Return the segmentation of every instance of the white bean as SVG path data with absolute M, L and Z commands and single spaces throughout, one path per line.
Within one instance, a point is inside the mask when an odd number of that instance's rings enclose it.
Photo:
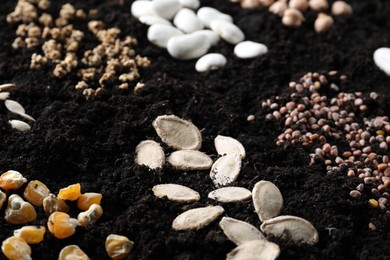
M 192 9 L 184 8 L 177 13 L 173 21 L 174 25 L 179 29 L 186 33 L 190 33 L 203 29 L 203 24 Z
M 195 66 L 196 70 L 199 72 L 204 72 L 221 68 L 225 66 L 227 62 L 226 58 L 221 54 L 215 53 L 211 53 L 203 56 L 198 60 Z
M 152 43 L 162 48 L 167 48 L 167 44 L 169 40 L 170 39 L 175 36 L 182 35 L 184 34 L 178 29 L 170 25 L 160 24 L 153 24 L 153 25 L 149 27 L 147 35 L 148 40 Z
M 257 43 L 252 41 L 246 41 L 239 43 L 235 46 L 234 51 L 235 55 L 238 57 L 243 59 L 254 58 L 258 56 L 262 55 L 268 52 L 268 50 L 267 46 L 261 43 Z
M 240 28 L 233 24 L 224 20 L 212 20 L 210 24 L 210 28 L 215 32 L 223 39 L 227 42 L 231 44 L 236 44 L 244 40 L 245 37 L 244 34 Z

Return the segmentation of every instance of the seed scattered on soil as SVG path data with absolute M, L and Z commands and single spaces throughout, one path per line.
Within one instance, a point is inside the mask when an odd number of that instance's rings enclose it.
M 31 130 L 31 126 L 28 124 L 22 121 L 18 120 L 17 120 L 13 119 L 15 120 L 10 120 L 8 121 L 12 128 L 17 130 L 23 132 Z
M 226 255 L 226 260 L 242 260 L 246 259 L 257 260 L 273 260 L 278 257 L 280 253 L 280 249 L 278 245 L 274 243 L 270 242 L 266 240 L 254 240 L 250 241 L 247 241 L 241 244 Z
M 241 159 L 244 159 L 246 155 L 245 149 L 243 145 L 237 140 L 231 137 L 219 135 L 214 139 L 214 144 L 217 151 L 219 155 L 237 154 L 241 156 Z
M 258 181 L 255 185 L 252 191 L 253 203 L 256 211 L 261 221 L 266 221 L 264 220 L 270 219 L 280 214 L 283 207 L 283 198 L 281 193 L 279 189 L 272 183 L 268 181 Z
M 166 162 L 173 166 L 175 168 L 181 170 L 205 170 L 210 169 L 213 163 L 212 159 L 209 156 L 202 152 L 195 150 L 180 150 L 172 153 L 166 158 Z
M 0 208 L 2 208 L 5 202 L 7 197 L 5 193 L 4 192 L 0 190 Z
M 81 187 L 80 183 L 76 183 L 76 184 L 69 185 L 68 187 L 60 189 L 60 190 L 58 194 L 58 199 L 65 200 L 75 201 L 76 200 L 81 196 Z
M 181 214 L 175 218 L 172 224 L 172 228 L 177 231 L 184 230 L 197 230 L 201 229 L 205 227 L 217 219 L 218 217 L 222 215 L 224 211 L 223 207 L 219 206 L 206 206 L 208 207 L 197 208 L 191 209 Z
M 257 228 L 250 224 L 244 221 L 239 220 L 232 218 L 227 217 L 223 217 L 219 224 L 224 233 L 228 238 L 230 240 L 237 245 L 239 245 L 247 241 L 256 240 L 265 240 L 264 236 Z
M 321 33 L 326 31 L 330 29 L 333 26 L 334 22 L 333 18 L 330 16 L 324 13 L 319 13 L 316 20 L 315 21 L 314 26 L 315 30 L 317 33 Z
M 203 24 L 197 16 L 195 12 L 193 10 L 186 8 L 182 8 L 184 9 L 179 10 L 175 16 L 173 20 L 173 24 L 179 29 L 186 33 L 191 33 L 203 29 Z
M 177 184 L 158 184 L 160 185 L 155 185 L 152 189 L 153 192 L 156 197 L 161 198 L 167 197 L 168 199 L 176 202 L 185 203 L 189 203 L 197 201 L 201 198 L 200 197 L 199 193 L 188 187 Z
M 269 51 L 268 50 L 267 46 L 261 43 L 257 43 L 252 41 L 244 41 L 237 44 L 234 49 L 234 53 L 238 58 L 245 59 L 249 59 L 254 58 L 265 54 Z
M 213 182 L 215 186 L 225 186 L 230 184 L 236 180 L 240 172 L 242 163 L 241 159 L 241 155 L 237 154 L 227 154 L 227 155 L 220 157 L 212 166 L 210 173 L 210 177 Z
M 293 242 L 297 244 L 304 243 L 311 245 L 317 244 L 318 240 L 318 235 L 317 231 L 310 222 L 302 218 L 294 216 L 287 216 L 281 216 L 269 219 L 264 221 L 260 227 L 261 231 L 265 233 L 267 236 L 271 235 L 275 237 L 282 238 Z
M 44 198 L 45 198 L 50 195 L 50 191 L 45 184 L 37 180 L 35 180 L 29 182 L 24 191 L 23 195 L 25 199 L 35 206 L 42 206 Z
M 282 21 L 283 25 L 287 26 L 288 27 L 297 27 L 301 26 L 305 19 L 302 14 L 299 10 L 289 8 L 285 10 L 283 14 Z
M 164 18 L 168 20 L 172 20 L 175 15 L 182 7 L 179 1 L 175 0 L 165 0 L 163 1 L 152 1 L 151 3 L 152 9 L 155 13 L 156 15 Z
M 150 42 L 157 46 L 161 48 L 167 48 L 167 44 L 169 40 L 170 39 L 175 36 L 183 35 L 183 32 L 169 24 L 168 24 L 157 23 L 150 26 L 147 33 L 147 37 L 149 41 Z
M 231 23 L 233 22 L 233 18 L 230 15 L 223 13 L 216 9 L 211 7 L 201 7 L 197 12 L 197 14 L 199 18 L 203 23 L 206 28 L 210 28 L 210 25 L 211 21 L 216 20 L 223 20 Z
M 115 260 L 123 259 L 127 257 L 130 253 L 133 247 L 134 243 L 134 242 L 130 240 L 126 237 L 121 235 L 111 234 L 106 238 L 105 244 L 105 248 L 107 253 L 109 257 Z
M 43 206 L 44 210 L 47 215 L 50 215 L 55 212 L 63 212 L 67 213 L 70 209 L 68 205 L 66 204 L 64 200 L 60 199 L 57 198 L 54 194 L 50 194 L 50 195 L 43 199 Z
M 2 246 L 1 248 L 3 253 L 8 259 L 13 260 L 22 260 L 20 259 L 27 260 L 31 260 L 31 249 L 30 247 L 22 238 L 13 236 L 8 238 L 2 242 Z
M 208 194 L 208 198 L 224 203 L 236 202 L 240 201 L 249 200 L 252 196 L 252 194 L 250 190 L 240 187 L 225 187 L 212 191 Z
M 163 115 L 157 117 L 152 124 L 161 140 L 169 146 L 176 149 L 181 150 L 199 150 L 201 146 L 202 142 L 202 138 L 201 134 L 199 130 L 195 125 L 188 121 L 180 118 L 174 115 Z
M 5 99 L 9 98 L 10 94 L 9 92 L 0 92 L 0 100 L 7 100 Z
M 11 194 L 8 199 L 8 203 L 7 207 L 5 211 L 5 220 L 10 224 L 24 224 L 32 221 L 36 219 L 37 215 L 37 214 L 34 208 L 30 203 L 23 200 L 20 196 L 16 194 Z
M 22 228 L 14 230 L 14 231 L 13 235 L 16 237 L 20 237 L 29 244 L 36 244 L 41 243 L 44 239 L 44 235 L 47 229 L 43 226 L 23 226 Z
M 211 46 L 211 42 L 206 38 L 202 35 L 194 33 L 182 35 L 174 36 L 168 40 L 167 45 L 167 49 L 169 54 L 174 58 L 180 60 L 190 60 L 199 58 L 206 54 Z
M 20 188 L 23 184 L 27 182 L 27 179 L 23 177 L 23 175 L 22 174 L 18 172 L 13 170 L 9 170 L 9 171 L 3 173 L 0 177 L 0 188 L 1 188 L 7 191 L 10 190 L 16 190 Z
M 137 145 L 137 146 L 135 150 L 136 155 L 135 158 L 135 163 L 140 165 L 144 165 L 152 169 L 162 168 L 162 167 L 165 163 L 165 157 L 163 148 L 157 142 L 150 140 L 146 140 L 141 142 Z
M 91 259 L 86 255 L 86 253 L 81 250 L 79 246 L 75 245 L 67 245 L 69 246 L 65 246 L 60 252 L 59 255 L 58 260 L 68 260 L 72 259 L 83 260 L 87 260 Z
M 352 9 L 351 5 L 350 5 L 344 1 L 340 0 L 337 0 L 339 1 L 335 1 L 332 5 L 331 10 L 332 15 L 338 16 L 341 15 L 350 15 L 353 13 L 353 9 Z
M 215 70 L 223 68 L 226 65 L 227 61 L 226 57 L 221 54 L 217 53 L 210 53 L 203 56 L 197 61 L 195 65 L 195 69 L 199 72 L 207 72 L 211 70 Z
M 4 84 L 0 84 L 0 91 L 6 91 L 15 86 L 15 84 L 11 83 L 6 83 Z
M 77 221 L 79 222 L 80 226 L 84 227 L 91 224 L 95 223 L 103 214 L 103 211 L 102 207 L 98 204 L 92 204 L 87 211 L 79 213 L 77 217 Z
M 373 58 L 376 65 L 383 71 L 388 75 L 390 76 L 390 48 L 383 47 L 376 50 L 375 51 L 373 55 Z
M 85 193 L 80 196 L 77 201 L 77 207 L 82 210 L 88 210 L 91 205 L 94 204 L 98 204 L 100 205 L 102 197 L 102 194 L 98 193 L 90 192 L 86 193 Z
M 212 20 L 210 23 L 210 28 L 220 37 L 227 42 L 231 44 L 237 44 L 241 42 L 245 39 L 245 35 L 239 27 L 232 23 L 224 20 Z
M 72 218 L 67 214 L 62 212 L 55 212 L 50 215 L 50 216 L 47 223 L 48 229 L 56 238 L 63 239 L 68 237 L 74 234 L 77 226 L 79 225 L 78 221 L 76 219 Z

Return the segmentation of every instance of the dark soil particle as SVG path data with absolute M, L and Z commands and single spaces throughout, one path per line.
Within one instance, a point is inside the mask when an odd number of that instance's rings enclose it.
M 372 197 L 367 187 L 359 200 L 351 200 L 348 194 L 360 181 L 343 175 L 327 175 L 324 166 L 309 166 L 308 150 L 299 146 L 279 147 L 274 144 L 281 127 L 264 120 L 266 112 L 261 109 L 259 101 L 288 92 L 289 80 L 297 80 L 308 71 L 338 70 L 350 78 L 341 87 L 343 91 L 377 92 L 383 100 L 370 109 L 368 116 L 390 115 L 389 77 L 376 67 L 372 59 L 373 50 L 390 44 L 390 2 L 383 0 L 349 0 L 355 11 L 352 17 L 336 17 L 334 27 L 328 32 L 318 35 L 313 31 L 314 13 L 308 12 L 303 26 L 296 29 L 283 28 L 279 18 L 263 10 L 245 10 L 227 0 L 202 1 L 202 6 L 213 6 L 233 16 L 236 23 L 246 33 L 246 39 L 265 43 L 269 49 L 269 54 L 250 60 L 240 60 L 233 56 L 233 46 L 221 42 L 211 50 L 226 55 L 228 62 L 224 69 L 201 74 L 194 70 L 194 61 L 183 62 L 174 60 L 165 51 L 151 45 L 146 38 L 146 27 L 130 16 L 131 1 L 110 0 L 69 1 L 79 8 L 87 9 L 98 8 L 100 18 L 110 27 L 117 26 L 122 30 L 122 35 L 135 36 L 139 42 L 136 51 L 152 60 L 152 67 L 141 70 L 142 80 L 146 86 L 136 95 L 131 91 L 108 90 L 105 95 L 88 101 L 73 86 L 79 81 L 74 73 L 62 79 L 51 77 L 52 66 L 35 71 L 28 70 L 31 54 L 37 50 L 15 50 L 10 46 L 15 36 L 16 26 L 6 24 L 5 18 L 14 8 L 16 1 L 4 0 L 0 2 L 0 83 L 13 82 L 17 85 L 11 91 L 11 98 L 20 102 L 36 120 L 30 132 L 20 133 L 10 128 L 8 120 L 17 118 L 0 105 L 0 171 L 18 170 L 29 180 L 37 179 L 43 182 L 55 193 L 61 188 L 77 182 L 81 183 L 83 192 L 102 192 L 104 215 L 97 223 L 85 228 L 77 228 L 76 234 L 66 239 L 60 240 L 47 233 L 43 243 L 32 246 L 32 258 L 37 259 L 57 259 L 60 250 L 66 245 L 77 244 L 93 259 L 108 259 L 104 246 L 105 238 L 112 233 L 124 235 L 134 241 L 134 248 L 128 259 L 222 259 L 236 246 L 225 237 L 218 225 L 218 221 L 199 231 L 176 232 L 171 229 L 172 220 L 185 209 L 218 204 L 206 198 L 214 188 L 207 171 L 182 172 L 168 167 L 155 171 L 134 164 L 134 148 L 141 140 L 152 139 L 160 142 L 150 123 L 161 114 L 173 114 L 190 120 L 203 131 L 203 151 L 216 158 L 213 140 L 218 134 L 232 136 L 242 142 L 247 152 L 240 175 L 234 185 L 252 189 L 256 181 L 270 180 L 279 187 L 284 197 L 285 207 L 282 213 L 302 217 L 310 221 L 319 232 L 319 243 L 313 246 L 298 246 L 276 238 L 270 238 L 281 246 L 281 259 L 390 259 L 390 220 L 381 211 L 368 207 L 367 200 Z M 201 201 L 186 206 L 154 197 L 150 189 L 158 183 L 177 183 L 193 188 L 201 194 Z M 223 205 L 227 216 L 247 221 L 257 227 L 261 224 L 249 201 Z M 2 216 L 0 241 L 9 237 L 18 226 L 8 225 Z M 37 208 L 38 218 L 31 224 L 44 226 L 47 219 L 42 208 Z M 82 49 L 89 49 L 98 42 L 88 33 Z M 49 13 L 57 13 L 64 0 L 53 1 Z M 247 122 L 246 117 L 251 114 L 257 115 L 255 121 Z M 78 212 L 72 203 L 71 215 L 76 216 Z M 367 228 L 370 222 L 376 226 L 376 232 Z M 22 195 L 23 188 L 16 192 Z M 4 216 L 4 206 L 0 213 Z

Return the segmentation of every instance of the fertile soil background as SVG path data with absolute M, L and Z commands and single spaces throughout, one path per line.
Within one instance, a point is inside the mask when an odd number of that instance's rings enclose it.
M 225 54 L 228 62 L 225 68 L 207 73 L 197 73 L 194 68 L 195 61 L 182 62 L 172 59 L 166 51 L 150 45 L 146 38 L 147 26 L 141 24 L 129 13 L 131 1 L 110 0 L 68 1 L 78 8 L 99 9 L 99 16 L 109 27 L 118 26 L 123 34 L 138 38 L 137 52 L 150 58 L 152 66 L 141 71 L 142 80 L 147 86 L 136 95 L 131 89 L 124 91 L 108 90 L 103 96 L 87 101 L 82 94 L 74 89 L 77 79 L 74 73 L 62 79 L 53 78 L 50 67 L 34 71 L 29 69 L 30 55 L 37 50 L 14 50 L 11 46 L 17 28 L 7 24 L 4 17 L 14 9 L 16 1 L 4 1 L 0 2 L 0 83 L 14 82 L 17 86 L 11 90 L 11 98 L 20 102 L 37 121 L 32 124 L 32 130 L 24 133 L 11 129 L 7 121 L 16 118 L 0 105 L 0 171 L 4 172 L 11 169 L 19 171 L 29 180 L 37 179 L 43 182 L 55 193 L 61 188 L 77 182 L 81 183 L 83 192 L 102 192 L 104 215 L 97 223 L 86 228 L 77 228 L 76 234 L 60 241 L 48 233 L 41 244 L 32 246 L 32 258 L 37 259 L 57 259 L 60 250 L 66 245 L 77 244 L 93 259 L 108 259 L 104 246 L 105 238 L 112 233 L 124 235 L 134 241 L 134 248 L 128 259 L 222 259 L 236 246 L 226 238 L 216 222 L 201 230 L 178 232 L 171 229 L 172 220 L 186 209 L 219 204 L 206 198 L 214 188 L 207 171 L 184 172 L 168 167 L 155 171 L 134 164 L 134 147 L 142 140 L 151 139 L 160 142 L 151 124 L 158 115 L 171 114 L 190 120 L 203 131 L 203 151 L 217 159 L 213 141 L 218 134 L 232 136 L 242 142 L 247 152 L 240 175 L 234 185 L 251 189 L 258 180 L 269 180 L 276 184 L 284 195 L 285 207 L 282 213 L 302 217 L 313 223 L 319 233 L 319 243 L 314 246 L 298 246 L 274 239 L 281 247 L 280 259 L 390 259 L 390 221 L 381 210 L 369 208 L 367 201 L 371 197 L 370 188 L 365 188 L 361 199 L 351 200 L 348 193 L 360 182 L 355 178 L 347 178 L 345 174 L 327 175 L 324 165 L 309 166 L 308 150 L 299 146 L 279 147 L 274 143 L 282 126 L 265 120 L 266 111 L 261 109 L 259 101 L 278 95 L 286 95 L 290 91 L 287 86 L 290 80 L 296 80 L 307 72 L 337 70 L 350 78 L 340 88 L 346 92 L 361 91 L 365 93 L 376 91 L 380 96 L 380 102 L 370 107 L 367 116 L 390 115 L 389 78 L 373 64 L 372 55 L 376 48 L 390 46 L 390 1 L 370 0 L 350 0 L 355 15 L 348 17 L 335 17 L 335 26 L 328 32 L 318 35 L 313 31 L 314 13 L 308 12 L 303 26 L 296 29 L 289 29 L 282 26 L 280 19 L 264 10 L 242 10 L 239 5 L 226 0 L 202 1 L 202 6 L 211 6 L 232 15 L 236 23 L 246 33 L 246 39 L 264 43 L 270 50 L 265 56 L 249 60 L 240 60 L 233 56 L 233 46 L 221 42 L 210 51 Z M 154 197 L 151 188 L 158 183 L 177 183 L 193 188 L 201 194 L 201 200 L 195 204 L 183 205 Z M 224 205 L 225 215 L 247 221 L 256 226 L 261 225 L 251 201 Z M 1 241 L 9 237 L 18 226 L 9 225 L 0 217 Z M 37 208 L 38 218 L 32 224 L 45 226 L 47 219 L 42 208 Z M 53 1 L 49 12 L 56 14 L 65 0 Z M 88 33 L 84 49 L 93 47 L 98 42 Z M 378 228 L 375 232 L 367 228 L 370 221 Z M 257 117 L 250 123 L 245 119 L 252 113 Z M 69 213 L 76 217 L 77 212 L 75 208 Z M 165 146 L 166 153 L 172 151 Z M 23 187 L 17 193 L 22 195 Z

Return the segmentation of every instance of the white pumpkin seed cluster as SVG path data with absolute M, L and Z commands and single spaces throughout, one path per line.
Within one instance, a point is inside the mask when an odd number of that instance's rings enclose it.
M 15 85 L 11 83 L 6 83 L 8 84 L 4 84 L 0 85 L 0 100 L 5 102 L 4 103 L 5 107 L 12 113 L 24 118 L 24 119 L 35 122 L 35 119 L 26 113 L 24 108 L 21 104 L 16 101 L 9 99 L 10 93 L 6 91 L 10 89 L 10 88 L 15 86 Z M 13 119 L 8 121 L 12 128 L 13 128 L 19 131 L 23 132 L 27 131 L 31 129 L 31 126 L 27 123 L 23 121 L 15 119 Z
M 163 142 L 169 146 L 178 150 L 165 157 L 163 149 L 157 142 L 149 140 L 143 141 L 136 147 L 135 163 L 144 165 L 152 169 L 161 168 L 166 162 L 178 170 L 206 170 L 211 168 L 210 177 L 217 189 L 210 192 L 207 197 L 220 203 L 231 203 L 248 200 L 252 198 L 255 210 L 261 222 L 260 230 L 248 223 L 240 220 L 228 217 L 223 217 L 219 224 L 224 233 L 237 247 L 227 254 L 227 259 L 276 259 L 280 253 L 280 249 L 278 245 L 267 240 L 269 236 L 287 239 L 297 244 L 304 243 L 312 245 L 318 241 L 318 233 L 311 223 L 304 219 L 293 216 L 279 216 L 283 208 L 283 198 L 279 189 L 271 182 L 262 180 L 255 184 L 252 192 L 246 188 L 229 186 L 235 181 L 240 172 L 241 162 L 246 156 L 245 148 L 239 141 L 231 137 L 219 135 L 215 138 L 214 143 L 219 157 L 214 163 L 210 157 L 199 151 L 201 147 L 202 137 L 198 128 L 190 122 L 173 115 L 165 115 L 157 117 L 153 124 L 154 128 Z M 219 218 L 224 212 L 224 208 L 218 205 L 194 208 L 186 211 L 175 218 L 172 223 L 172 228 L 177 231 L 198 230 L 207 226 Z M 152 189 L 155 196 L 161 199 L 165 198 L 178 203 L 192 203 L 200 200 L 201 196 L 198 192 L 186 186 L 171 183 L 155 185 Z
M 250 41 L 244 41 L 245 36 L 242 30 L 234 24 L 231 16 L 211 7 L 200 7 L 200 0 L 155 0 L 149 1 L 140 0 L 133 2 L 131 8 L 131 14 L 141 22 L 150 26 L 147 35 L 148 40 L 155 45 L 161 48 L 167 49 L 168 53 L 174 58 L 180 60 L 186 60 L 199 59 L 194 67 L 199 73 L 222 68 L 226 65 L 227 59 L 222 54 L 216 53 L 207 54 L 208 50 L 222 39 L 228 43 L 236 46 L 233 53 L 239 58 L 245 59 L 252 58 L 262 55 L 268 52 L 268 48 L 263 44 Z

